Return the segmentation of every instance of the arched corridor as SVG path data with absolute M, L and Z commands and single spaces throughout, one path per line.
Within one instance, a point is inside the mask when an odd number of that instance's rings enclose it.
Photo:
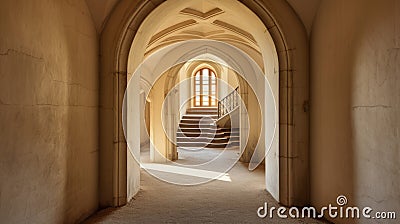
M 94 0 L 1 0 L 0 8 L 0 223 L 295 223 L 397 223 L 400 212 L 399 174 L 400 86 L 400 0 Z M 299 217 L 305 212 L 314 218 Z M 301 215 L 293 218 L 284 215 L 295 216 L 297 209 Z
M 116 146 L 118 150 L 114 157 L 114 161 L 110 161 L 111 155 L 101 154 L 100 166 L 112 168 L 109 164 L 118 163 L 122 170 L 115 173 L 113 186 L 122 186 L 115 189 L 114 194 L 121 194 L 123 198 L 117 205 L 125 204 L 124 196 L 128 191 L 127 198 L 131 198 L 138 191 L 138 165 L 134 162 L 137 157 L 139 134 L 133 129 L 141 122 L 129 114 L 137 109 L 134 105 L 138 82 L 138 73 L 150 83 L 154 83 L 153 90 L 159 90 L 162 86 L 181 82 L 183 78 L 178 78 L 179 68 L 166 71 L 176 65 L 192 60 L 215 60 L 220 64 L 230 67 L 242 77 L 237 79 L 242 85 L 239 89 L 244 106 L 240 110 L 240 145 L 241 161 L 250 162 L 249 169 L 253 169 L 265 159 L 266 163 L 266 189 L 271 192 L 275 199 L 287 205 L 304 205 L 308 199 L 307 186 L 299 182 L 307 183 L 307 172 L 308 112 L 300 110 L 308 97 L 307 87 L 299 84 L 307 81 L 307 65 L 300 63 L 307 56 L 305 37 L 289 35 L 299 23 L 288 8 L 282 8 L 282 14 L 291 15 L 281 19 L 291 21 L 292 28 L 285 31 L 277 29 L 266 30 L 273 24 L 270 19 L 274 16 L 265 9 L 257 15 L 246 7 L 258 7 L 252 3 L 203 2 L 169 1 L 154 7 L 152 13 L 146 13 L 142 20 L 115 20 L 123 26 L 110 25 L 110 35 L 118 36 L 118 42 L 104 43 L 103 47 L 114 51 L 115 60 L 105 61 L 108 67 L 114 67 L 119 90 L 110 93 L 118 100 L 118 104 L 108 105 L 114 107 L 114 113 L 124 113 L 126 104 L 127 120 L 125 129 L 118 121 L 114 129 L 100 129 L 104 136 L 121 136 L 122 131 L 126 131 L 128 150 L 124 151 L 127 143 L 121 138 Z M 164 92 L 158 91 L 150 92 L 152 108 L 150 118 L 150 160 L 157 163 L 178 158 L 177 150 L 173 143 L 175 138 L 167 133 L 175 133 L 174 125 L 182 114 L 174 111 L 177 97 L 183 93 L 176 89 L 170 101 L 164 99 L 174 85 L 170 85 Z M 203 38 L 199 39 L 191 34 L 182 39 L 181 33 L 190 33 L 197 29 L 220 33 L 230 32 L 217 38 Z M 197 18 L 195 11 L 201 11 L 203 6 L 215 12 L 206 17 Z M 290 39 L 300 47 L 287 55 L 286 39 Z M 234 16 L 235 12 L 246 12 L 246 21 L 239 20 Z M 138 15 L 144 11 L 132 4 L 132 10 L 139 10 L 126 16 Z M 244 30 L 248 22 L 254 24 L 252 34 Z M 139 36 L 125 28 L 136 26 Z M 282 144 L 288 142 L 303 142 L 291 150 L 292 144 Z M 287 68 L 295 66 L 299 69 L 288 73 Z M 99 100 L 109 103 L 109 94 Z M 110 182 L 99 180 L 109 189 Z M 279 94 L 286 94 L 285 100 L 279 100 Z M 128 164 L 127 172 L 124 166 L 126 153 Z M 291 153 L 300 153 L 301 157 L 291 157 Z M 287 75 L 294 75 L 300 78 L 292 80 Z M 127 84 L 127 98 L 122 94 Z M 167 139 L 159 135 L 165 130 Z M 167 101 L 168 106 L 166 110 L 161 106 Z M 234 43 L 228 42 L 239 38 L 241 41 Z M 101 81 L 106 86 L 112 84 L 107 81 Z M 116 12 L 115 17 L 119 18 L 123 15 Z M 107 26 L 103 35 L 109 35 Z M 126 27 L 119 30 L 113 30 L 115 27 Z M 295 90 L 297 97 L 293 98 L 293 90 Z M 292 90 L 291 85 L 300 85 Z M 302 135 L 288 135 L 298 132 Z M 125 189 L 125 179 L 129 180 Z M 285 130 L 283 136 L 279 130 Z M 165 18 L 161 23 L 159 17 Z M 292 125 L 296 119 L 297 126 Z M 295 169 L 297 177 L 294 176 Z

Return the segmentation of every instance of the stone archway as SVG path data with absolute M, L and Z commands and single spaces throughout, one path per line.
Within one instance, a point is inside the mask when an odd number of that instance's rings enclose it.
M 286 206 L 296 205 L 300 206 L 309 203 L 309 176 L 308 155 L 309 115 L 308 110 L 309 88 L 308 53 L 308 44 L 304 27 L 291 7 L 286 1 L 248 0 L 239 0 L 259 17 L 272 37 L 278 54 L 279 68 L 279 131 L 279 190 L 279 201 Z M 163 3 L 163 0 L 147 0 L 135 1 L 123 0 L 116 6 L 107 23 L 101 35 L 101 65 L 100 88 L 100 203 L 101 207 L 110 206 L 120 206 L 125 204 L 128 196 L 127 183 L 127 145 L 123 130 L 122 105 L 128 77 L 127 65 L 131 45 L 139 27 L 149 13 Z

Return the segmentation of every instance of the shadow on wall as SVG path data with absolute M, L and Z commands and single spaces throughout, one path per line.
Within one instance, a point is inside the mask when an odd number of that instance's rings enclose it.
M 98 62 L 98 45 L 97 34 L 86 5 L 84 1 L 19 1 L 5 0 L 0 2 L 0 28 L 2 32 L 0 39 L 0 126 L 4 131 L 0 136 L 1 147 L 0 152 L 0 215 L 2 223 L 70 223 L 79 221 L 96 211 L 98 204 Z
M 99 127 L 98 106 L 99 99 L 98 76 L 98 45 L 97 34 L 91 20 L 90 13 L 86 10 L 82 16 L 86 19 L 73 20 L 69 18 L 73 16 L 81 15 L 81 11 L 76 11 L 75 7 L 82 9 L 87 9 L 85 2 L 79 2 L 75 6 L 64 3 L 60 6 L 60 15 L 65 19 L 63 22 L 63 33 L 61 36 L 66 37 L 63 44 L 65 47 L 63 52 L 66 56 L 67 69 L 67 101 L 69 106 L 66 112 L 67 126 L 65 139 L 66 153 L 65 157 L 66 163 L 65 197 L 64 206 L 65 208 L 63 222 L 67 223 L 72 222 L 81 221 L 97 210 L 99 202 L 98 181 L 98 160 L 99 140 L 98 131 Z
M 320 207 L 335 203 L 338 195 L 346 195 L 350 206 L 369 206 L 378 210 L 399 210 L 399 193 L 395 190 L 400 183 L 398 175 L 395 170 L 399 170 L 398 162 L 395 162 L 398 140 L 391 133 L 395 133 L 396 113 L 391 107 L 398 104 L 398 81 L 395 77 L 400 63 L 389 53 L 393 40 L 394 33 L 393 27 L 399 24 L 394 7 L 399 14 L 399 4 L 394 1 L 377 2 L 371 1 L 322 1 L 318 14 L 315 19 L 311 41 L 311 106 L 311 200 L 313 205 Z M 358 222 L 354 220 L 338 220 L 333 221 L 340 223 Z M 388 80 L 383 81 L 384 77 Z

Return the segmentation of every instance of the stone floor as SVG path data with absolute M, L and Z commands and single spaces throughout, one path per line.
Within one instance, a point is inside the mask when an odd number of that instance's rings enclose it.
M 168 183 L 158 180 L 143 170 L 141 173 L 141 191 L 126 206 L 119 208 L 110 208 L 100 211 L 96 214 L 84 222 L 88 224 L 93 223 L 325 223 L 322 221 L 307 219 L 280 219 L 275 215 L 273 219 L 267 218 L 262 219 L 257 216 L 257 209 L 265 203 L 263 202 L 268 202 L 268 206 L 278 206 L 278 203 L 265 191 L 264 176 L 264 167 L 260 167 L 253 172 L 249 172 L 247 168 L 247 164 L 237 163 L 229 172 L 229 181 L 225 181 L 215 180 L 208 183 L 195 186 L 181 186 Z

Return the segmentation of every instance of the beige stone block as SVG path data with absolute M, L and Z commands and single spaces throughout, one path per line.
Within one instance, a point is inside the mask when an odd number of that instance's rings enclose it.
M 114 76 L 113 78 L 113 73 L 109 73 L 111 74 L 101 75 L 100 78 L 100 83 L 99 98 L 100 98 L 99 102 L 99 106 L 102 108 L 107 109 L 112 109 L 114 105 L 113 106 L 114 98 L 114 89 L 113 82 Z
M 279 163 L 279 202 L 284 205 L 286 206 L 290 206 L 290 202 L 289 197 L 290 197 L 289 193 L 289 189 L 290 181 L 287 176 L 289 171 L 289 162 L 287 158 L 281 157 L 280 156 Z
M 266 28 L 270 28 L 276 25 L 273 19 L 267 11 L 265 11 L 265 9 L 261 7 L 253 1 L 249 0 L 242 0 L 240 1 L 244 4 L 259 16 L 263 23 L 265 24 Z M 265 3 L 268 4 L 270 3 Z
M 288 88 L 284 87 L 280 87 L 279 92 L 279 123 L 282 124 L 287 124 L 289 121 L 289 114 L 287 113 L 288 107 Z
M 285 124 L 280 124 L 279 127 L 279 157 L 288 157 L 289 154 L 288 149 L 288 137 L 289 137 L 287 129 L 287 125 Z
M 287 134 L 288 142 L 287 140 L 288 148 L 288 157 L 290 157 L 291 158 L 296 156 L 296 152 L 294 150 L 295 135 L 294 134 L 295 127 L 292 125 L 287 125 L 286 130 L 287 130 Z
M 309 189 L 308 168 L 308 161 L 299 157 L 293 157 L 295 158 L 291 158 L 291 169 L 292 173 L 291 177 L 292 181 L 293 184 L 291 184 L 292 188 L 291 190 L 292 194 L 292 200 L 296 206 L 304 206 L 308 204 L 309 198 Z
M 284 70 L 283 72 L 283 70 L 279 72 L 279 87 L 281 88 L 290 86 L 288 85 L 289 73 L 288 75 L 289 71 Z
M 270 34 L 274 42 L 277 52 L 284 51 L 288 50 L 287 49 L 284 42 L 280 31 L 277 26 L 273 26 L 272 28 L 268 29 L 268 31 Z

